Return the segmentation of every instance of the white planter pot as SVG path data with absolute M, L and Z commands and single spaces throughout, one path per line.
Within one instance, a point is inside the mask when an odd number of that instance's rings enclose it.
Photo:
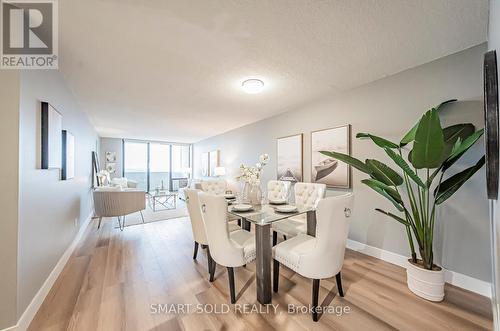
M 428 300 L 438 302 L 444 300 L 444 286 L 445 282 L 444 277 L 444 271 L 442 268 L 438 271 L 424 269 L 409 262 L 407 263 L 407 284 L 409 289 L 418 296 Z

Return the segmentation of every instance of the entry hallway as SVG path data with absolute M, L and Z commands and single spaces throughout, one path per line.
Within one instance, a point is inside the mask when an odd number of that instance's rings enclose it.
M 272 304 L 279 305 L 275 315 L 271 307 L 268 314 L 232 312 L 225 314 L 154 314 L 158 304 L 214 304 L 219 308 L 229 304 L 229 288 L 226 268 L 218 266 L 213 284 L 208 281 L 206 253 L 201 249 L 196 260 L 192 259 L 193 240 L 188 217 L 127 227 L 122 233 L 109 219 L 105 219 L 99 232 L 95 221 L 90 223 L 83 238 L 48 295 L 30 326 L 29 330 L 226 330 L 406 330 L 492 330 L 491 304 L 489 299 L 447 284 L 445 302 L 434 303 L 418 298 L 407 289 L 405 269 L 348 249 L 342 271 L 345 298 L 338 297 L 335 278 L 322 281 L 319 301 L 323 306 L 342 307 L 349 312 L 342 315 L 324 314 L 317 324 L 313 322 L 310 314 L 287 314 L 287 305 L 306 306 L 311 302 L 311 281 L 296 274 L 285 267 L 281 268 L 279 293 L 273 293 Z M 255 296 L 255 262 L 243 268 L 235 268 L 237 305 L 254 304 L 260 309 Z

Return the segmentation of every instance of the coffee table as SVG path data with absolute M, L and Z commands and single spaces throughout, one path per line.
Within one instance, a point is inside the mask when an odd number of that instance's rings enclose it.
M 154 191 L 148 192 L 149 202 L 149 206 L 154 212 L 162 210 L 167 210 L 176 209 L 177 192 L 173 192 L 165 190 L 156 190 Z

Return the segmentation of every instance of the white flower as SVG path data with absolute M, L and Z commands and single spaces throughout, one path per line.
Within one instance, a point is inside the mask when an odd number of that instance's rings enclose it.
M 262 164 L 262 165 L 266 165 L 269 161 L 269 156 L 267 153 L 265 154 L 260 155 L 259 160 Z

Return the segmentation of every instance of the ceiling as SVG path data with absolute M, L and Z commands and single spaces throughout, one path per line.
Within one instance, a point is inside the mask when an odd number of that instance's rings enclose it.
M 486 41 L 488 0 L 338 0 L 272 0 L 267 1 L 225 0 L 189 0 L 60 0 L 60 67 L 68 84 L 100 135 L 106 137 L 120 137 L 185 142 L 194 142 L 297 107 L 327 94 L 334 94 L 468 48 Z M 240 87 L 243 80 L 255 77 L 264 80 L 267 88 L 260 94 L 246 94 Z

